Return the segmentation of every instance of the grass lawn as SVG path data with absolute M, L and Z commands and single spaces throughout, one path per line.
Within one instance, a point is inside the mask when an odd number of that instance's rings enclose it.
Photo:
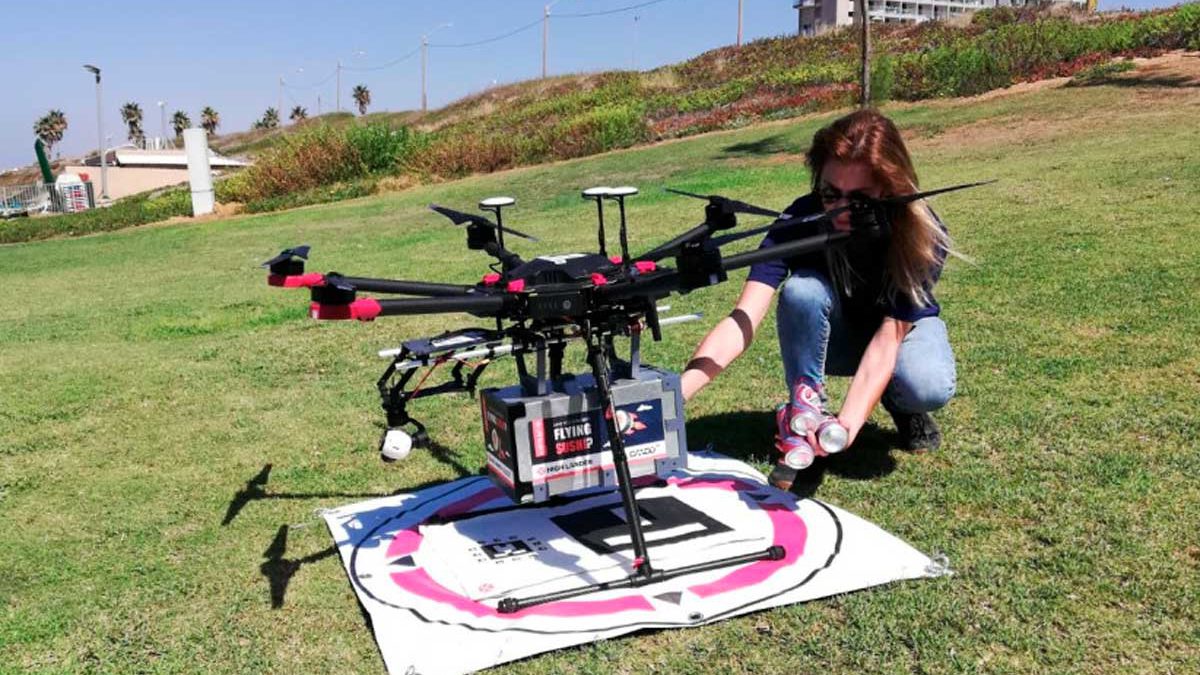
M 405 463 L 381 466 L 376 457 L 378 348 L 469 322 L 466 317 L 422 317 L 365 324 L 308 322 L 305 296 L 268 288 L 256 264 L 289 244 L 313 245 L 312 270 L 473 283 L 485 269 L 483 254 L 464 250 L 462 231 L 423 209 L 430 201 L 467 208 L 486 195 L 511 194 L 521 201 L 505 220 L 544 239 L 518 252 L 561 252 L 593 244 L 593 209 L 578 198 L 579 188 L 603 183 L 642 186 L 630 205 L 633 246 L 639 250 L 699 221 L 701 205 L 658 190 L 667 185 L 781 207 L 807 188 L 800 154 L 825 116 L 432 186 L 380 197 L 235 220 L 155 226 L 83 238 L 0 248 L 0 517 L 0 671 L 381 672 L 382 662 L 316 510 L 479 471 L 484 459 L 475 404 L 463 398 L 434 398 L 421 406 L 446 454 L 417 453 Z M 952 562 L 956 576 L 894 585 L 682 631 L 653 632 L 546 655 L 495 671 L 502 673 L 917 671 L 1200 672 L 1200 177 L 1200 85 L 1143 68 L 1105 86 L 1043 89 L 980 100 L 887 108 L 910 136 L 923 186 L 998 177 L 999 184 L 936 199 L 935 206 L 972 262 L 953 261 L 937 290 L 959 362 L 959 395 L 938 417 L 947 437 L 940 453 L 913 457 L 891 448 L 890 423 L 881 415 L 853 451 L 811 471 L 805 488 Z M 689 406 L 689 438 L 768 468 L 771 406 L 785 393 L 770 319 L 749 353 Z M 706 311 L 707 321 L 669 328 L 664 342 L 648 346 L 647 361 L 677 368 L 738 293 L 742 271 L 732 283 L 674 299 L 676 311 Z M 292 572 L 281 607 L 273 608 L 268 575 Z M 249 499 L 234 496 L 269 463 L 269 482 Z M 270 560 L 280 526 L 290 526 L 284 564 Z M 512 364 L 488 370 L 487 384 L 507 384 Z

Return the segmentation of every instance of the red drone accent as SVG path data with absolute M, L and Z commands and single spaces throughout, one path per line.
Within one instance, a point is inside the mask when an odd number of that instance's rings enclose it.
M 609 259 L 611 263 L 616 264 L 621 264 L 622 260 L 622 256 L 614 255 L 609 257 Z
M 286 275 L 270 274 L 268 277 L 268 284 L 275 287 L 296 288 L 323 286 L 325 283 L 324 275 L 320 273 L 306 273 L 308 274 L 285 276 Z
M 596 286 L 600 286 L 606 284 L 608 281 L 604 275 L 600 273 L 591 273 L 591 279 L 592 283 Z
M 310 318 L 321 320 L 348 320 L 353 319 L 363 321 L 372 321 L 381 313 L 382 308 L 377 300 L 370 298 L 362 298 L 345 305 L 327 304 L 313 302 L 310 306 Z
M 525 279 L 516 279 L 508 283 L 506 287 L 506 291 L 512 293 L 518 293 L 524 291 L 525 287 Z
M 482 283 L 486 286 L 495 286 L 501 279 L 501 274 L 492 272 L 487 274 L 483 275 L 482 279 Z
M 635 269 L 640 273 L 646 273 L 656 271 L 656 263 L 653 261 L 636 261 L 634 264 Z

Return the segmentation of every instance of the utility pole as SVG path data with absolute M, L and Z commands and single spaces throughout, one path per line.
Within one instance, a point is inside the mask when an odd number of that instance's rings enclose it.
M 282 120 L 282 116 L 283 104 L 282 105 L 283 94 L 284 80 L 282 76 L 280 76 L 279 81 L 278 100 L 278 104 L 276 110 Z
M 422 35 L 421 50 L 421 109 L 424 113 L 427 109 L 427 57 L 428 41 L 426 35 Z
M 321 96 L 319 93 L 317 96 L 317 116 L 318 118 L 321 114 Z
M 860 23 L 860 52 L 861 56 L 860 73 L 860 98 L 859 102 L 860 108 L 866 108 L 870 106 L 871 97 L 870 86 L 870 49 L 868 4 L 867 0 L 856 0 L 856 17 Z
M 340 84 L 342 65 L 340 60 L 337 61 L 336 74 L 336 112 L 340 113 L 340 98 L 341 88 Z
M 84 65 L 83 67 L 95 76 L 97 104 L 98 142 L 100 149 L 101 183 L 101 200 L 109 200 L 107 189 L 107 172 L 106 155 L 107 149 L 103 130 L 102 113 L 101 69 L 93 65 Z
M 637 58 L 638 22 L 639 22 L 640 16 L 635 14 L 633 18 L 633 29 L 632 52 L 632 70 L 638 71 Z
M 738 12 L 737 35 L 737 46 L 741 47 L 743 36 L 743 0 L 738 0 Z
M 544 8 L 542 39 L 542 65 L 541 76 L 543 80 L 547 77 L 548 31 L 550 11 L 550 6 L 548 3 Z

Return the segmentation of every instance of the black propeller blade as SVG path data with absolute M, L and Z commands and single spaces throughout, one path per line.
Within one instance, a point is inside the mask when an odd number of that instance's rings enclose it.
M 490 220 L 482 216 L 462 212 L 434 204 L 432 204 L 428 207 L 433 211 L 447 217 L 456 225 L 468 224 L 478 226 L 484 226 L 496 230 L 500 229 L 497 225 Z M 514 235 L 535 242 L 539 241 L 536 237 L 530 236 L 506 226 L 502 229 L 504 233 Z
M 739 213 L 778 218 L 782 213 L 718 195 L 702 195 L 672 188 L 664 188 L 669 192 L 698 199 L 706 200 L 720 208 L 724 213 Z
M 285 249 L 276 256 L 262 263 L 261 267 L 268 268 L 277 264 L 289 261 L 295 258 L 307 259 L 310 248 L 307 244 L 297 247 Z
M 852 211 L 864 205 L 870 207 L 905 204 L 929 197 L 945 193 L 998 182 L 994 179 L 990 180 L 958 185 L 927 191 L 868 201 L 857 204 L 852 204 L 827 211 L 821 212 L 798 218 L 782 218 L 771 224 L 754 229 L 713 238 L 712 243 L 718 246 L 766 232 L 774 227 L 783 226 L 794 226 L 823 220 L 832 221 L 843 213 Z

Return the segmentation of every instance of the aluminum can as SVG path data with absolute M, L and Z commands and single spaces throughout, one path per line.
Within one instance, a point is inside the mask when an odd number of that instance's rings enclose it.
M 844 450 L 848 442 L 848 430 L 838 422 L 835 417 L 825 412 L 818 387 L 802 377 L 797 383 L 793 391 L 789 423 L 790 429 L 795 436 L 806 437 L 809 432 L 815 433 L 821 449 L 826 453 L 835 454 Z

